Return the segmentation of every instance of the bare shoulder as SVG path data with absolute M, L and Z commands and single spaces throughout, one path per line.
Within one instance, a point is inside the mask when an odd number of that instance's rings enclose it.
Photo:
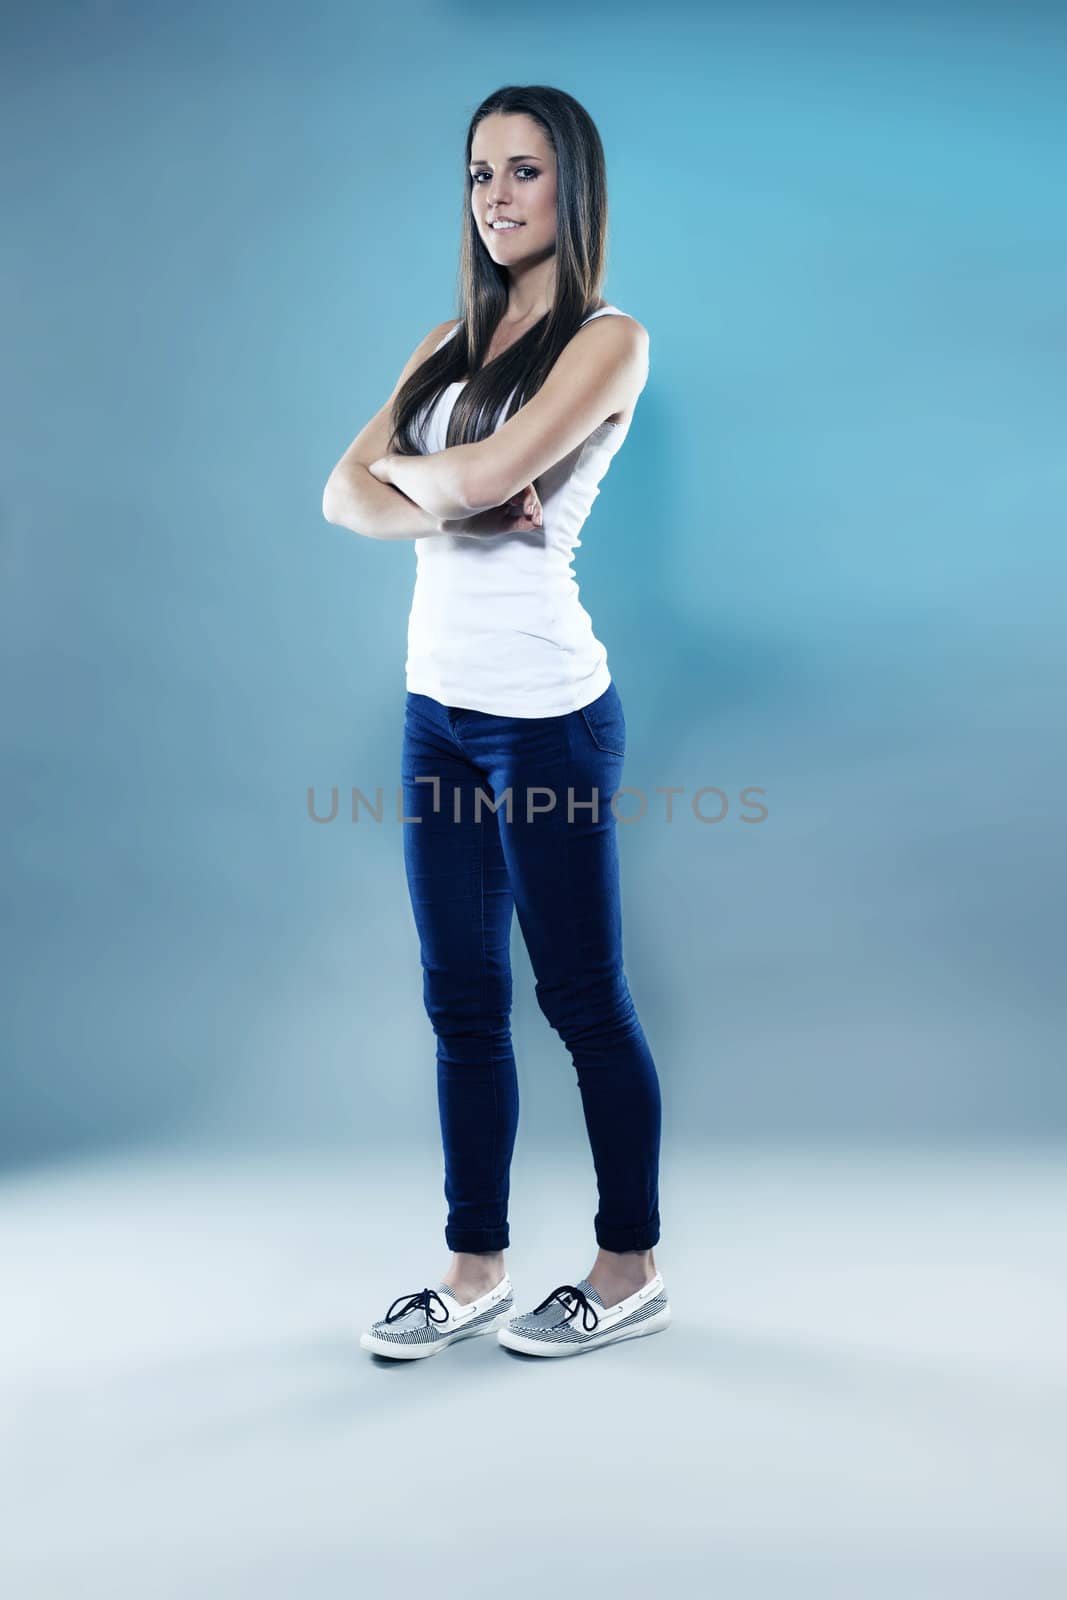
M 616 426 L 626 426 L 631 419 L 639 396 L 648 381 L 649 371 L 649 336 L 643 324 L 628 313 L 619 312 L 594 318 L 583 325 L 569 343 L 568 350 L 572 350 L 575 363 L 587 367 L 594 361 L 613 385 L 618 374 L 625 374 L 618 408 L 605 419 Z
M 628 313 L 615 313 L 593 318 L 580 327 L 568 343 L 567 352 L 576 364 L 594 360 L 606 369 L 625 367 L 645 380 L 649 370 L 649 335 L 643 324 Z
M 431 328 L 423 342 L 429 346 L 431 350 L 445 339 L 446 334 L 454 333 L 458 327 L 460 318 L 456 317 L 446 317 L 444 322 L 439 322 L 435 328 Z
M 454 331 L 460 324 L 460 319 L 448 318 L 434 327 L 426 336 L 426 342 L 434 344 L 444 339 L 446 335 Z
M 574 338 L 581 336 L 588 345 L 597 339 L 606 347 L 634 353 L 647 352 L 649 345 L 649 335 L 643 324 L 628 313 L 617 312 L 609 315 L 595 317 L 584 324 L 578 331 Z
M 390 400 L 394 399 L 404 384 L 433 353 L 449 333 L 459 326 L 457 319 L 449 318 L 433 327 L 419 342 L 408 357 L 397 379 Z
M 456 319 L 450 318 L 435 325 L 425 335 L 413 351 L 409 359 L 409 364 L 412 370 L 422 363 L 445 339 L 459 325 Z
M 411 362 L 413 366 L 417 366 L 431 354 L 440 343 L 459 326 L 458 319 L 448 318 L 432 327 L 425 335 L 412 353 Z
M 636 338 L 647 349 L 649 342 L 649 336 L 647 328 L 636 318 L 627 313 L 623 313 L 620 317 L 613 319 L 627 323 L 635 330 Z

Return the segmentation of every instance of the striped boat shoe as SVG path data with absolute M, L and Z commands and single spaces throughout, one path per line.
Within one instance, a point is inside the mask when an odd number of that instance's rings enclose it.
M 461 1340 L 497 1331 L 514 1311 L 514 1296 L 510 1276 L 506 1273 L 500 1282 L 483 1296 L 468 1304 L 461 1304 L 450 1286 L 441 1280 L 434 1289 L 427 1287 L 416 1293 L 399 1296 L 381 1319 L 360 1335 L 360 1346 L 369 1352 L 396 1359 L 414 1359 L 435 1355 L 448 1346 Z
M 666 1329 L 671 1320 L 671 1310 L 660 1272 L 636 1293 L 608 1308 L 587 1278 L 557 1287 L 534 1310 L 511 1317 L 498 1332 L 498 1342 L 508 1348 L 535 1356 L 556 1357 L 573 1355 L 619 1341 L 640 1337 Z

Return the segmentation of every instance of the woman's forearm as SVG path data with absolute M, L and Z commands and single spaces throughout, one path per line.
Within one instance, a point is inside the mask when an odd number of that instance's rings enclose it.
M 323 498 L 323 514 L 327 521 L 366 537 L 385 540 L 404 540 L 436 535 L 442 532 L 441 519 L 426 511 L 397 487 L 379 480 L 362 464 L 350 463 L 342 470 L 335 470 L 327 483 Z
M 393 485 L 424 511 L 440 520 L 462 519 L 487 507 L 471 504 L 470 481 L 473 453 L 478 446 L 462 445 L 425 455 L 388 454 L 372 465 L 370 473 Z

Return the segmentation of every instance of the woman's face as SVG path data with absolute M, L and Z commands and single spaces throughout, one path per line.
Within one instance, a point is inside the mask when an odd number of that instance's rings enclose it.
M 504 267 L 523 266 L 556 250 L 556 158 L 539 124 L 524 114 L 493 113 L 482 119 L 474 133 L 471 157 L 471 205 L 476 227 L 493 260 Z M 496 218 L 516 220 L 518 227 L 496 229 L 491 224 Z

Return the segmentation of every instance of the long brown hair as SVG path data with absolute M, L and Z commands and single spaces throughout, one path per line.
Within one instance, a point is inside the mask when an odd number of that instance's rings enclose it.
M 391 453 L 420 454 L 426 449 L 422 429 L 434 400 L 448 384 L 468 379 L 452 410 L 445 446 L 476 442 L 491 433 L 513 389 L 509 417 L 538 391 L 565 345 L 598 303 L 605 264 L 607 213 L 606 166 L 600 135 L 587 111 L 568 93 L 549 86 L 505 86 L 487 97 L 474 112 L 466 136 L 464 207 L 460 269 L 461 326 L 438 350 L 430 355 L 400 389 L 393 407 Z M 483 369 L 482 362 L 508 302 L 507 272 L 493 261 L 477 230 L 469 199 L 474 180 L 469 170 L 474 134 L 480 122 L 491 113 L 526 114 L 538 122 L 555 152 L 557 167 L 556 290 L 551 310 Z

